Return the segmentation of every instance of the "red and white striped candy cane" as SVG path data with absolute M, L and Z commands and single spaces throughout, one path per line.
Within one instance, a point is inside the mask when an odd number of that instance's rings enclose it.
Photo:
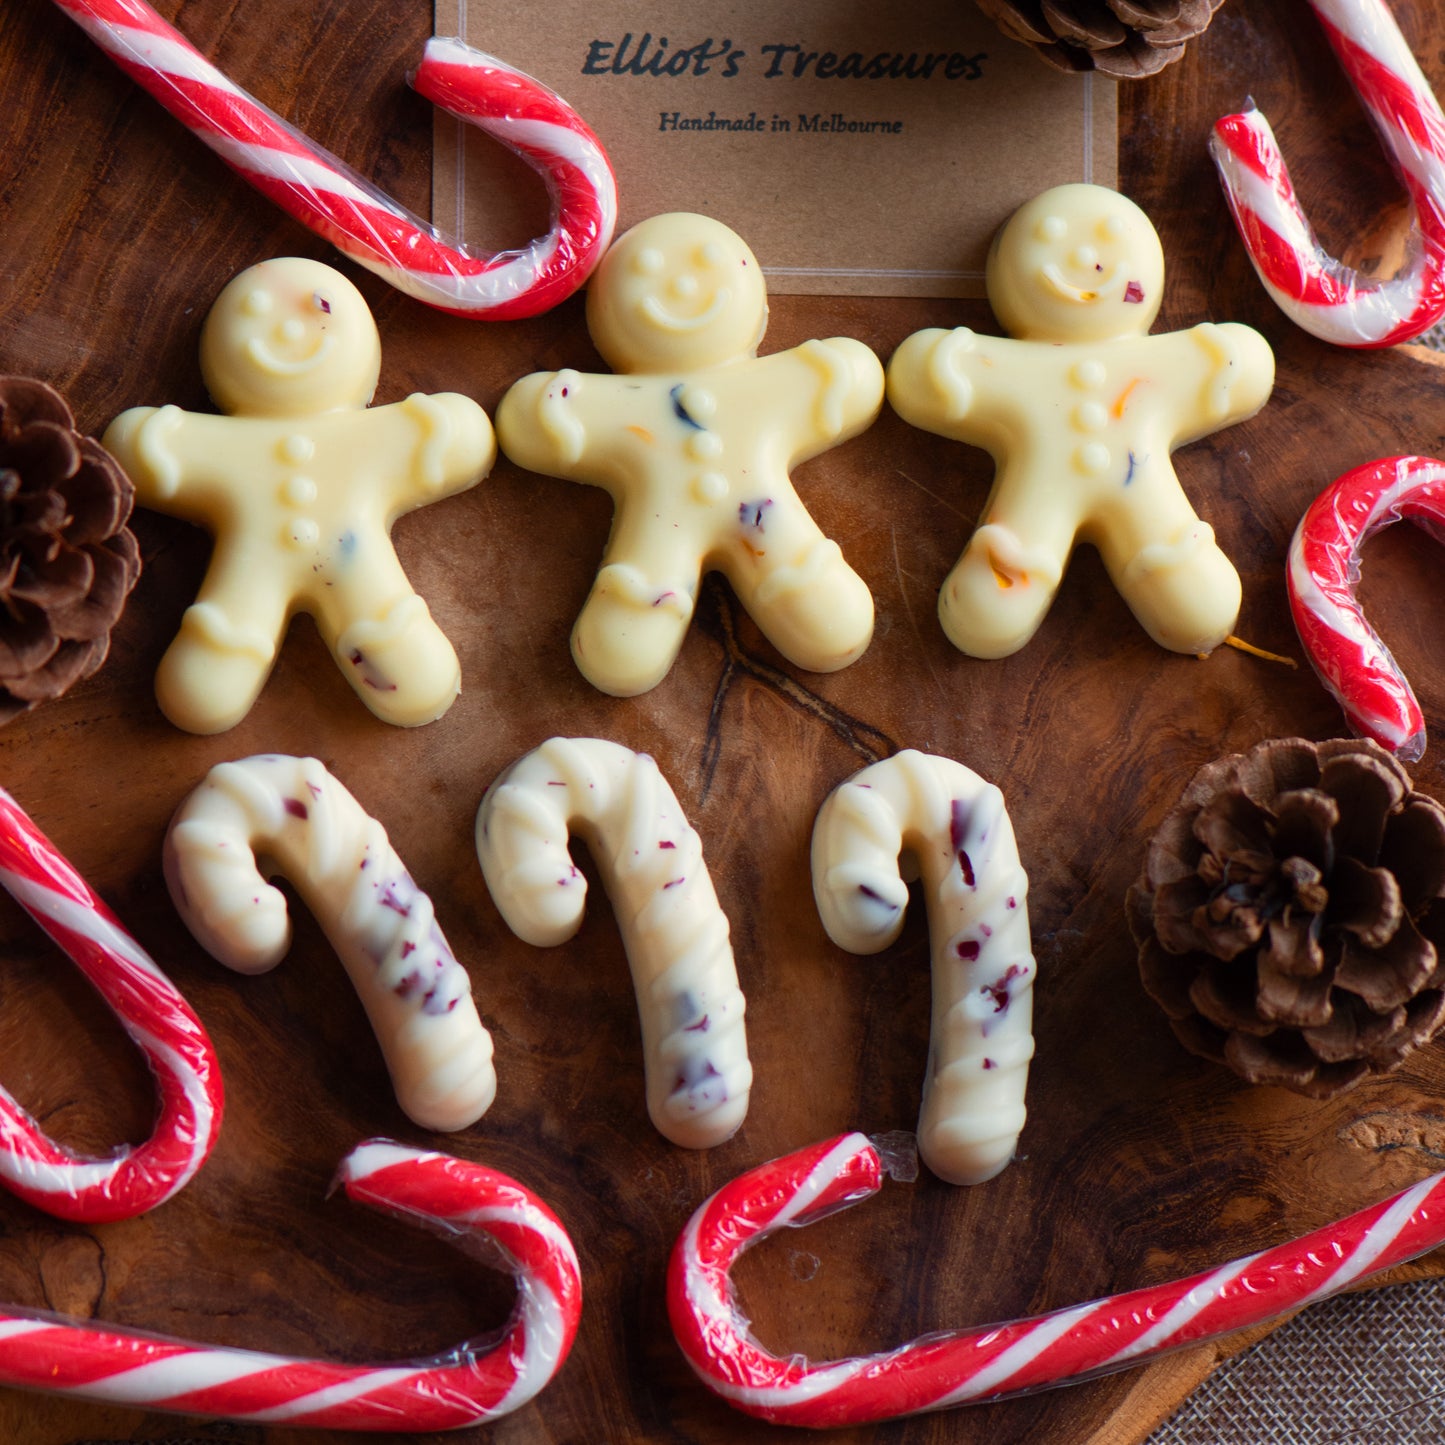
M 1254 1325 L 1317 1301 L 1445 1242 L 1445 1174 L 1439 1174 L 1358 1213 L 1295 1240 L 1181 1280 L 1144 1288 L 1024 1320 L 929 1334 L 889 1352 L 813 1364 L 797 1355 L 775 1356 L 754 1340 L 734 1298 L 729 1271 L 741 1252 L 786 1225 L 800 1225 L 869 1197 L 880 1189 L 883 1169 L 878 1152 L 865 1136 L 856 1132 L 812 1146 L 753 1170 L 721 1189 L 696 1211 L 673 1250 L 666 1287 L 674 1335 L 693 1369 L 710 1389 L 741 1411 L 776 1423 L 825 1428 L 865 1423 L 1030 1392 L 1125 1368 L 1148 1357 Z
M 91 1224 L 129 1218 L 166 1201 L 192 1178 L 211 1152 L 222 1118 L 223 1095 L 218 1058 L 199 1019 L 160 969 L 9 794 L 0 789 L 0 885 L 20 903 L 90 980 L 144 1055 L 156 1079 L 160 1109 L 151 1137 L 140 1145 L 123 1147 L 109 1158 L 82 1159 L 50 1139 L 9 1093 L 0 1087 L 0 1183 L 26 1201 L 55 1216 Z
M 296 219 L 402 291 L 445 312 L 484 319 L 511 319 L 540 314 L 581 287 L 612 238 L 617 212 L 616 184 L 608 158 L 592 130 L 559 96 L 531 77 L 457 40 L 432 39 L 411 82 L 418 92 L 468 123 L 478 126 L 540 171 L 553 201 L 550 232 L 520 250 L 494 253 L 471 250 L 407 210 L 226 78 L 143 0 L 55 0 L 118 65 L 245 179 Z
M 518 1297 L 510 1321 L 500 1336 L 462 1343 L 433 1358 L 367 1366 L 213 1347 L 0 1305 L 0 1383 L 91 1400 L 230 1420 L 355 1430 L 398 1432 L 462 1428 L 510 1413 L 534 1397 L 552 1379 L 571 1349 L 581 1310 L 580 1272 L 570 1239 L 552 1211 L 524 1186 L 496 1171 L 442 1154 L 418 1152 L 382 1139 L 360 1145 L 343 1162 L 338 1176 L 348 1196 L 364 1204 L 408 1218 L 462 1245 L 478 1245 L 484 1263 L 500 1252 L 517 1281 Z
M 1445 542 L 1445 462 L 1421 456 L 1398 456 L 1367 463 L 1344 474 L 1317 497 L 1299 523 L 1291 543 L 1286 574 L 1289 603 L 1301 641 L 1320 678 L 1342 707 L 1353 731 L 1374 740 L 1406 762 L 1418 761 L 1426 744 L 1425 718 L 1411 687 L 1390 652 L 1367 621 L 1355 594 L 1360 577 L 1360 549 L 1370 536 L 1398 520 L 1410 520 Z
M 1359 274 L 1324 252 L 1301 208 L 1271 128 L 1258 109 L 1228 116 L 1217 122 L 1209 143 L 1230 207 L 1260 279 L 1278 305 L 1298 325 L 1323 340 L 1350 347 L 1381 347 L 1409 340 L 1430 328 L 1445 312 L 1445 116 L 1383 0 L 1309 0 L 1348 77 L 1377 126 L 1411 199 L 1415 215 L 1408 258 L 1396 276 L 1383 280 Z

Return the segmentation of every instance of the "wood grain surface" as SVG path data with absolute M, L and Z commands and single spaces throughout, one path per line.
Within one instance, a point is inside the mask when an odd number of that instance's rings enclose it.
M 856 767 L 907 745 L 957 757 L 1004 788 L 1031 883 L 1038 1044 L 1019 1159 L 992 1183 L 962 1191 L 925 1177 L 750 1255 L 739 1274 L 745 1304 L 763 1340 L 818 1356 L 873 1350 L 932 1329 L 1025 1314 L 1181 1274 L 1293 1236 L 1425 1176 L 1445 1151 L 1445 1051 L 1327 1105 L 1244 1085 L 1183 1053 L 1139 986 L 1121 905 L 1149 835 L 1199 764 L 1272 735 L 1337 736 L 1343 721 L 1312 675 L 1223 649 L 1205 662 L 1161 652 L 1133 621 L 1092 553 L 1080 553 L 1039 636 L 1008 661 L 975 662 L 948 645 L 935 618 L 937 587 L 968 536 L 990 481 L 985 455 L 913 430 L 887 412 L 864 437 L 799 469 L 797 488 L 876 593 L 878 634 L 862 661 L 831 677 L 804 676 L 781 661 L 715 580 L 673 673 L 646 697 L 617 701 L 593 692 L 572 666 L 566 642 L 610 521 L 604 494 L 500 465 L 478 489 L 403 519 L 394 533 L 404 564 L 462 658 L 464 694 L 442 721 L 412 732 L 388 728 L 360 707 L 305 619 L 293 626 L 270 684 L 243 725 L 214 739 L 181 735 L 156 710 L 150 680 L 207 563 L 206 538 L 178 521 L 138 514 L 146 567 L 103 671 L 69 696 L 0 731 L 0 778 L 171 973 L 214 1035 L 229 1101 L 216 1154 L 187 1190 L 148 1217 L 100 1228 L 70 1227 L 0 1195 L 0 1299 L 208 1341 L 365 1361 L 432 1352 L 503 1320 L 511 1288 L 427 1238 L 325 1195 L 337 1160 L 360 1139 L 380 1133 L 482 1159 L 531 1183 L 563 1217 L 581 1253 L 587 1298 L 577 1347 L 554 1385 L 513 1418 L 458 1437 L 514 1445 L 785 1440 L 718 1403 L 693 1380 L 669 1336 L 661 1288 L 668 1249 L 695 1204 L 744 1168 L 837 1131 L 910 1128 L 918 1107 L 929 1013 L 928 950 L 921 907 L 890 952 L 858 960 L 827 942 L 810 901 L 807 848 L 815 808 Z M 1253 94 L 1275 123 L 1326 242 L 1357 257 L 1385 249 L 1402 197 L 1302 0 L 1231 0 L 1178 67 L 1121 91 L 1121 185 L 1156 218 L 1171 270 L 1159 330 L 1230 318 L 1257 325 L 1277 348 L 1278 389 L 1262 416 L 1181 452 L 1178 471 L 1245 579 L 1240 634 L 1268 650 L 1300 655 L 1284 603 L 1283 550 L 1305 504 L 1344 468 L 1387 453 L 1445 451 L 1445 374 L 1410 355 L 1334 351 L 1294 330 L 1266 301 L 1235 238 L 1203 147 L 1209 123 Z M 136 403 L 207 407 L 195 360 L 200 321 L 225 279 L 258 258 L 329 251 L 263 201 L 122 76 L 46 0 L 6 0 L 0 11 L 0 369 L 39 375 L 65 391 L 89 431 Z M 264 750 L 318 755 L 387 827 L 465 964 L 497 1048 L 498 1101 L 480 1125 L 442 1141 L 400 1115 L 359 1004 L 304 910 L 290 956 L 268 977 L 234 977 L 204 955 L 180 926 L 160 874 L 167 817 L 212 763 Z M 706 1155 L 671 1148 L 646 1123 L 634 1001 L 615 925 L 599 888 L 575 942 L 543 952 L 512 939 L 486 893 L 470 840 L 481 792 L 501 768 L 554 732 L 605 737 L 654 753 L 700 832 L 735 942 L 757 1077 L 751 1115 L 738 1137 Z M 430 27 L 423 0 L 162 0 L 161 7 L 229 74 L 417 210 L 427 209 L 431 112 L 402 82 Z M 153 1106 L 147 1074 L 115 1025 L 15 906 L 0 899 L 0 1078 L 56 1136 L 85 1151 L 144 1136 Z M 511 381 L 536 368 L 597 367 L 577 300 L 531 323 L 483 325 L 434 314 L 346 264 L 378 315 L 385 354 L 378 401 L 455 388 L 493 408 Z M 1233 1342 L 1065 1391 L 833 1436 L 880 1445 L 1135 1442 Z M 1364 597 L 1439 734 L 1445 725 L 1437 544 L 1400 527 L 1370 545 Z M 309 1442 L 320 1435 L 201 1423 L 0 1391 L 0 1438 L 37 1445 L 76 1441 Z M 980 303 L 778 299 L 764 350 L 842 333 L 887 354 L 922 325 L 993 325 Z M 1419 0 L 1394 6 L 1427 71 L 1444 77 L 1445 11 Z M 1418 788 L 1445 797 L 1444 736 L 1414 770 Z

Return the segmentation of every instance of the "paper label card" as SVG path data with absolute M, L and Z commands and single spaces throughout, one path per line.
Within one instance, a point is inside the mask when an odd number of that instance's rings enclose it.
M 961 0 L 915 0 L 905 8 L 866 0 L 793 0 L 788 6 L 733 0 L 683 5 L 671 0 L 552 0 L 546 8 L 489 0 L 435 0 L 435 27 L 536 76 L 566 98 L 597 132 L 613 161 L 620 189 L 620 230 L 661 211 L 700 211 L 727 223 L 751 245 L 776 293 L 941 296 L 979 296 L 991 234 L 1014 208 L 1044 188 L 1070 181 L 1116 183 L 1116 87 L 1112 80 L 1055 72 Z M 433 216 L 437 224 L 474 244 L 515 248 L 547 229 L 547 199 L 534 174 L 491 140 L 441 113 L 435 131 Z

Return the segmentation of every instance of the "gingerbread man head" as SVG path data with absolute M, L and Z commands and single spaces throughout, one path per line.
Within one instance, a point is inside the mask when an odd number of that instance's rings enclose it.
M 1152 223 L 1139 207 L 1119 193 L 1088 184 L 1070 184 L 1048 190 L 1022 206 L 998 232 L 988 261 L 986 286 L 991 306 L 1002 325 L 1014 338 L 1062 343 L 1091 342 L 1146 334 L 1156 318 L 1162 297 L 1164 266 L 1162 247 Z
M 295 257 L 266 260 L 238 274 L 220 293 L 205 322 L 201 342 L 201 368 L 207 388 L 218 407 L 234 416 L 301 417 L 367 406 L 375 390 L 381 365 L 380 341 L 372 315 L 359 291 L 334 269 L 319 262 Z
M 708 217 L 686 212 L 656 215 L 632 228 L 611 247 L 588 285 L 587 322 L 595 345 L 610 367 L 617 373 L 686 373 L 754 356 L 765 331 L 768 311 L 765 284 L 755 255 L 731 229 Z

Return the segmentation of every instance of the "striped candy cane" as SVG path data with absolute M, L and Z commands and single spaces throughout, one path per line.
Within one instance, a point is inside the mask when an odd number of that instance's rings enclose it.
M 492 253 L 471 250 L 408 211 L 230 81 L 143 0 L 55 0 L 119 66 L 244 178 L 286 212 L 407 294 L 452 314 L 488 319 L 511 319 L 540 314 L 580 288 L 610 242 L 616 223 L 616 182 L 597 136 L 558 95 L 525 74 L 456 40 L 432 39 L 411 82 L 419 93 L 468 123 L 478 126 L 540 171 L 553 201 L 550 232 L 519 251 Z
M 1340 703 L 1354 732 L 1372 739 L 1405 761 L 1418 761 L 1427 745 L 1423 712 L 1403 672 L 1366 619 L 1355 593 L 1360 577 L 1360 550 L 1368 537 L 1398 520 L 1410 520 L 1445 541 L 1445 462 L 1421 456 L 1397 456 L 1365 464 L 1343 475 L 1316 498 L 1298 525 L 1290 547 L 1286 573 L 1289 602 L 1299 636 L 1321 680 Z
M 487 1421 L 515 1410 L 533 1398 L 555 1375 L 571 1348 L 581 1312 L 581 1284 L 577 1259 L 569 1237 L 551 1210 L 525 1187 L 501 1173 L 445 1155 L 418 1152 L 381 1139 L 362 1144 L 343 1161 L 338 1178 L 350 1198 L 433 1229 L 465 1248 L 474 1243 L 483 1262 L 500 1255 L 517 1280 L 518 1296 L 510 1321 L 499 1337 L 464 1342 L 433 1358 L 370 1366 L 344 1364 L 237 1349 L 217 1348 L 9 1307 L 0 1307 L 0 1383 L 96 1401 L 239 1421 L 387 1432 L 455 1429 Z
M 667 1284 L 668 1307 L 675 1336 L 693 1369 L 710 1389 L 742 1412 L 777 1423 L 824 1428 L 861 1424 L 1038 1390 L 1125 1368 L 1157 1354 L 1239 1330 L 1315 1302 L 1445 1242 L 1445 1174 L 1439 1174 L 1360 1212 L 1293 1241 L 1193 1276 L 1028 1319 L 926 1335 L 892 1351 L 812 1365 L 799 1355 L 774 1356 L 753 1338 L 735 1300 L 728 1272 L 741 1252 L 786 1225 L 800 1225 L 877 1193 L 884 1170 L 878 1152 L 864 1135 L 855 1133 L 824 1142 L 752 1170 L 713 1195 L 691 1218 L 672 1253 Z
M 90 1224 L 132 1217 L 166 1201 L 189 1181 L 211 1153 L 220 1125 L 224 1101 L 218 1059 L 201 1022 L 160 969 L 9 794 L 0 789 L 0 885 L 20 903 L 93 984 L 147 1060 L 156 1080 L 160 1109 L 150 1138 L 140 1145 L 123 1147 L 106 1159 L 80 1159 L 50 1139 L 10 1094 L 0 1087 L 0 1182 L 26 1201 L 55 1216 Z
M 1409 340 L 1430 328 L 1445 312 L 1445 116 L 1383 0 L 1309 0 L 1348 77 L 1374 121 L 1409 194 L 1416 217 L 1408 259 L 1397 275 L 1385 280 L 1363 276 L 1325 253 L 1299 204 L 1288 171 L 1266 118 L 1255 108 L 1217 121 L 1209 144 L 1232 212 L 1260 279 L 1278 305 L 1298 325 L 1323 340 L 1350 347 L 1381 347 Z

